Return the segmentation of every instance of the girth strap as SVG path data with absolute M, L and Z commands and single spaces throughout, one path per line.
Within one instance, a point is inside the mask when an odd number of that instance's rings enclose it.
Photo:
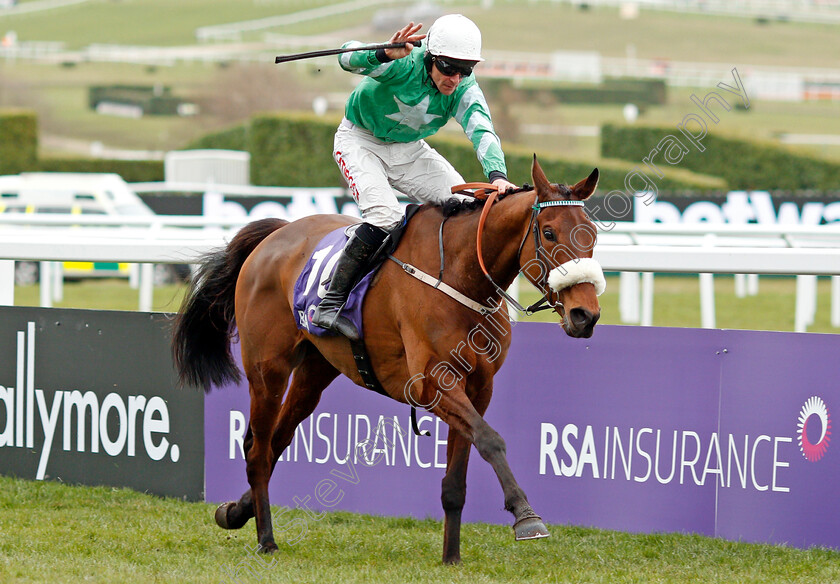
M 378 381 L 374 373 L 370 358 L 363 340 L 359 339 L 360 340 L 350 341 L 351 348 L 358 371 L 366 387 L 386 397 L 390 397 Z
M 351 348 L 357 368 L 364 383 L 367 388 L 387 397 L 390 397 L 381 385 L 375 375 L 369 355 L 364 340 L 360 339 L 355 341 L 350 341 Z M 430 431 L 421 432 L 417 423 L 416 408 L 412 404 L 411 409 L 411 421 L 412 429 L 417 436 L 430 436 Z

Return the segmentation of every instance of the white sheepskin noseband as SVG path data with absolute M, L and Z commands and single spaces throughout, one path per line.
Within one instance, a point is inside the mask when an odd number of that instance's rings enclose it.
M 580 283 L 590 283 L 594 285 L 596 291 L 596 295 L 600 295 L 606 290 L 606 283 L 601 266 L 597 261 L 591 258 L 580 258 L 569 261 L 554 269 L 549 273 L 548 280 L 548 284 L 554 291 L 558 292 L 564 289 Z

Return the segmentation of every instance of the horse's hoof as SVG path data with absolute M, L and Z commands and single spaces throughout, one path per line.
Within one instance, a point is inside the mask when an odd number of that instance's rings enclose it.
M 275 542 L 272 541 L 264 545 L 260 543 L 258 550 L 259 553 L 270 554 L 278 551 L 278 547 Z M 272 563 L 276 561 L 278 560 L 273 560 Z
M 513 526 L 515 534 L 515 540 L 518 541 L 544 538 L 550 535 L 546 527 L 539 516 L 533 516 L 522 519 Z
M 215 511 L 215 520 L 218 526 L 224 529 L 233 529 L 238 528 L 231 525 L 228 519 L 228 513 L 230 508 L 236 504 L 236 502 L 230 501 L 221 504 Z

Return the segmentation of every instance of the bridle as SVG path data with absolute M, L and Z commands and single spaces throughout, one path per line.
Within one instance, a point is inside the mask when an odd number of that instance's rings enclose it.
M 548 286 L 548 271 L 542 268 L 540 281 L 535 284 L 542 294 L 541 299 L 527 307 L 524 307 L 495 282 L 484 264 L 481 241 L 486 218 L 493 203 L 497 200 L 498 191 L 494 190 L 487 197 L 478 224 L 476 245 L 479 264 L 485 276 L 503 298 L 518 310 L 529 316 L 539 311 L 563 308 L 563 304 L 559 299 L 559 292 Z M 536 258 L 542 267 L 550 265 L 547 254 L 541 244 L 538 217 L 542 210 L 549 207 L 566 206 L 584 207 L 584 202 L 579 200 L 554 200 L 539 202 L 539 193 L 536 193 L 534 203 L 531 207 L 531 215 L 528 227 L 524 233 L 517 252 L 517 258 L 520 258 L 529 233 L 533 234 Z M 520 189 L 509 191 L 511 194 L 531 189 L 529 185 L 525 185 Z M 558 299 L 551 300 L 556 294 Z

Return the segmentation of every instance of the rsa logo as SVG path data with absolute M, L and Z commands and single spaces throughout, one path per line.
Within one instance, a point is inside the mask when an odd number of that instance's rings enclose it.
M 799 415 L 797 427 L 798 444 L 803 455 L 809 462 L 819 461 L 824 455 L 830 443 L 831 429 L 831 419 L 827 408 L 823 400 L 817 396 L 812 396 L 804 404 Z

